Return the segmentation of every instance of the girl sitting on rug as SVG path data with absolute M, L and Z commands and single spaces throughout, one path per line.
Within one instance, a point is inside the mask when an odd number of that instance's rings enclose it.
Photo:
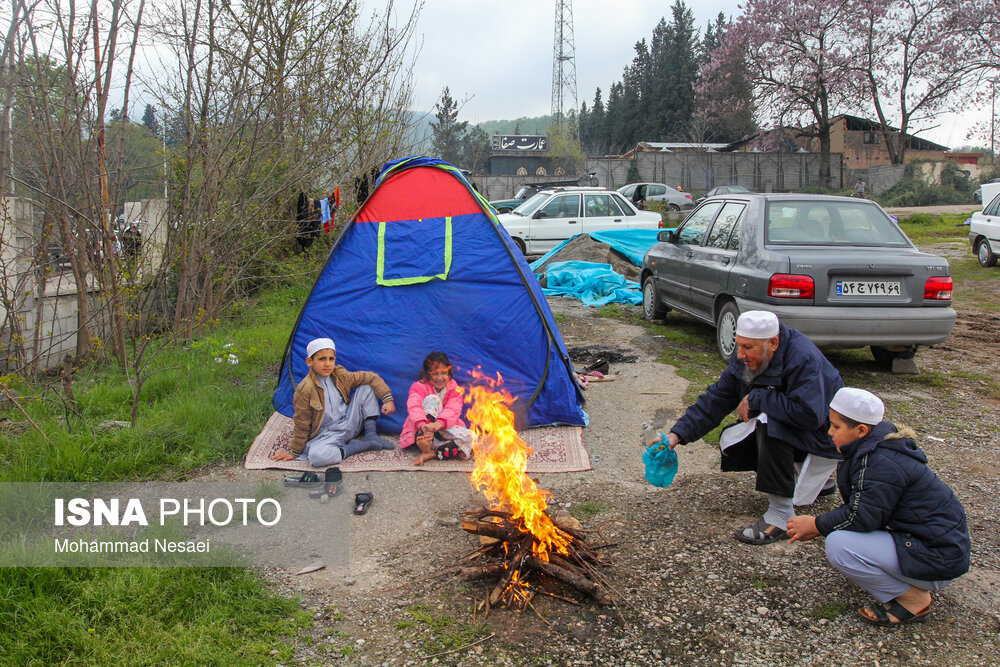
M 452 365 L 444 352 L 432 352 L 425 358 L 418 380 L 410 388 L 407 403 L 408 414 L 400 435 L 400 447 L 405 448 L 415 445 L 421 453 L 413 463 L 418 465 L 435 458 L 442 460 L 469 458 L 472 454 L 473 436 L 461 419 L 463 399 L 452 373 Z

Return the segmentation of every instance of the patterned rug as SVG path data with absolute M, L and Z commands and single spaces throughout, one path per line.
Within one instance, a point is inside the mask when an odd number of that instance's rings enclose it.
M 588 454 L 582 443 L 582 428 L 574 426 L 556 427 L 549 426 L 529 429 L 518 433 L 534 451 L 528 460 L 527 471 L 531 473 L 550 473 L 584 471 L 592 468 Z M 432 461 L 419 466 L 412 465 L 417 454 L 398 449 L 363 452 L 350 457 L 338 465 L 343 472 L 382 471 L 454 471 L 471 472 L 474 461 Z M 292 433 L 292 419 L 274 412 L 252 444 L 244 460 L 244 468 L 254 470 L 266 469 L 315 470 L 307 461 L 274 461 L 270 457 L 280 449 L 286 449 Z M 387 440 L 398 442 L 397 437 L 387 436 Z

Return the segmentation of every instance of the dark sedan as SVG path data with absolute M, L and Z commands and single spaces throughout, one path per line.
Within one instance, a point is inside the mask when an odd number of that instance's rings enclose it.
M 776 313 L 782 322 L 803 332 L 821 347 L 870 347 L 877 361 L 912 356 L 918 346 L 939 343 L 949 336 L 957 315 L 951 306 L 953 284 L 947 260 L 918 251 L 894 221 L 875 202 L 850 198 L 799 194 L 745 194 L 718 196 L 698 206 L 675 231 L 660 232 L 659 242 L 646 253 L 640 277 L 643 293 L 643 309 L 646 319 L 659 319 L 670 307 L 716 326 L 719 354 L 728 361 L 735 349 L 735 322 L 741 312 L 758 308 Z

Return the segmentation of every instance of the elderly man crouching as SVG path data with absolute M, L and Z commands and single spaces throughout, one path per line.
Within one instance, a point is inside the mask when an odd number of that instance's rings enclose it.
M 722 471 L 757 471 L 756 490 L 769 494 L 769 507 L 763 518 L 733 534 L 738 541 L 758 545 L 787 539 L 787 520 L 794 515 L 794 505 L 808 505 L 814 501 L 835 468 L 839 456 L 827 432 L 830 401 L 843 384 L 840 374 L 806 336 L 781 324 L 772 312 L 748 310 L 739 317 L 736 329 L 737 353 L 716 383 L 711 385 L 672 427 L 668 436 L 670 447 L 695 441 L 717 426 L 735 408 L 748 433 L 744 437 L 727 447 L 726 431 L 723 432 Z

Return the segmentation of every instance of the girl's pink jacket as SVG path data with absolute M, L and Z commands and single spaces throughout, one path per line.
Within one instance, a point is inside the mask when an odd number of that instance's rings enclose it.
M 404 448 L 414 444 L 417 430 L 422 425 L 428 423 L 422 404 L 423 400 L 429 395 L 436 393 L 432 384 L 428 381 L 421 380 L 414 383 L 410 388 L 407 401 L 407 408 L 408 414 L 400 434 L 400 446 Z M 445 429 L 456 426 L 465 428 L 465 423 L 460 419 L 464 401 L 458 390 L 458 383 L 452 379 L 447 383 L 441 412 L 437 415 L 437 420 L 443 423 Z

